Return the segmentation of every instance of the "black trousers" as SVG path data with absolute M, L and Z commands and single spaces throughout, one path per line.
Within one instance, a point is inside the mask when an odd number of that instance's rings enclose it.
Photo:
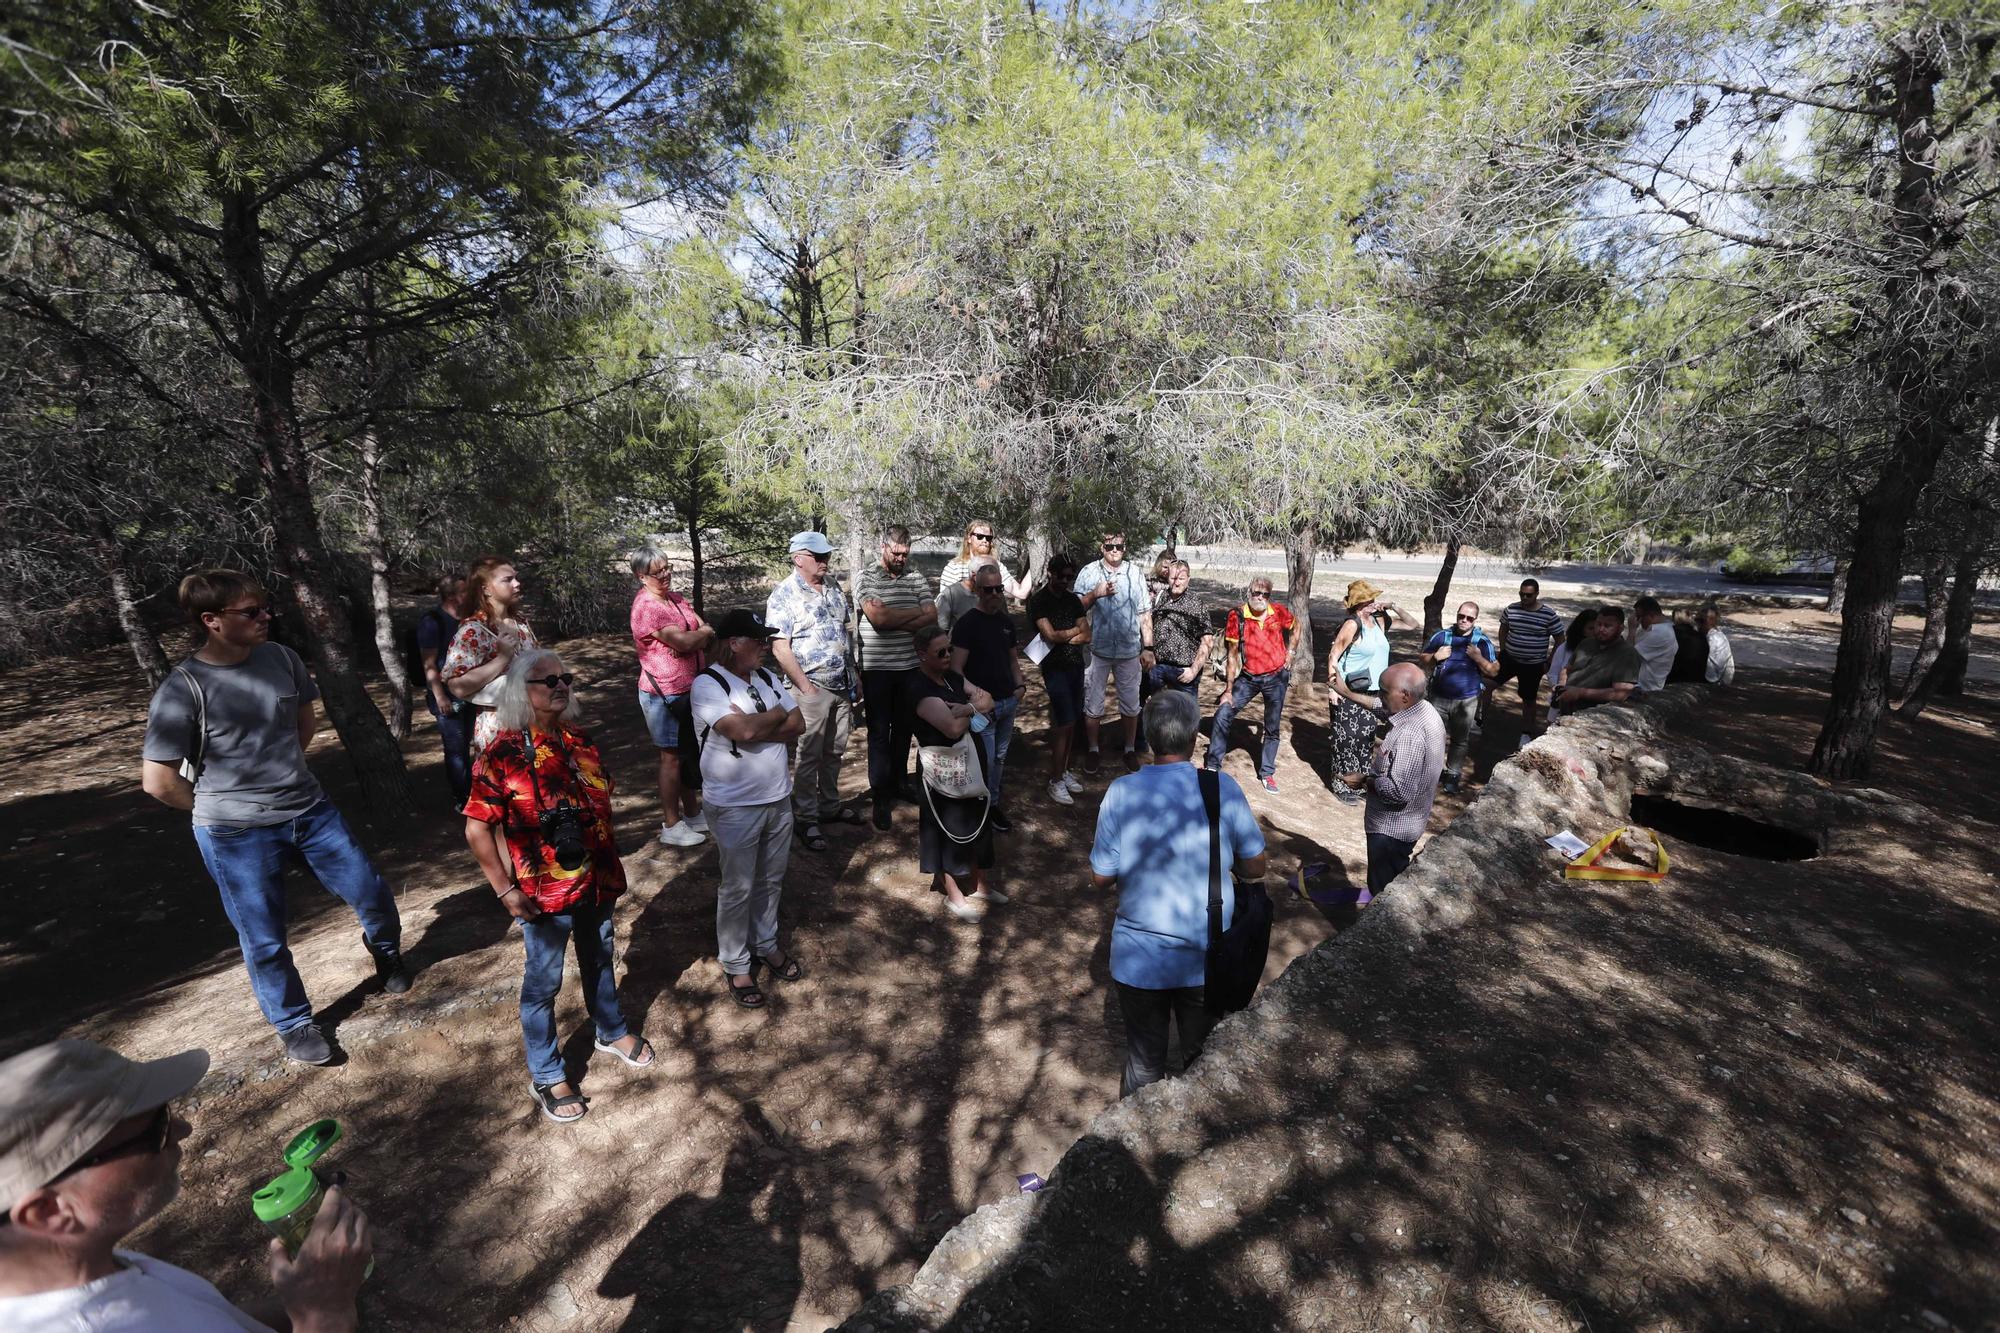
M 919 670 L 913 668 L 905 670 L 864 670 L 862 674 L 864 718 L 868 732 L 867 747 L 870 790 L 875 802 L 893 801 L 908 774 L 909 751 L 913 738 L 914 696 Z
M 1367 857 L 1367 884 L 1371 897 L 1378 894 L 1408 866 L 1415 843 L 1414 839 L 1407 841 L 1372 832 L 1366 834 Z
M 1168 1053 L 1170 1021 L 1178 1025 L 1185 1062 L 1191 1063 L 1199 1054 L 1213 1023 L 1204 1006 L 1204 987 L 1147 989 L 1116 983 L 1128 1041 L 1128 1054 L 1121 1082 L 1121 1098 L 1163 1077 Z

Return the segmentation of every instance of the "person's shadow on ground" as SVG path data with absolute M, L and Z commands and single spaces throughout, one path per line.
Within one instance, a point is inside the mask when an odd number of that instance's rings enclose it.
M 624 1333 L 721 1327 L 784 1330 L 801 1290 L 800 1250 L 801 1196 L 792 1163 L 797 1146 L 786 1141 L 753 1102 L 744 1108 L 745 1129 L 729 1153 L 715 1198 L 687 1193 L 667 1204 L 636 1233 L 607 1269 L 596 1294 L 609 1299 L 633 1298 L 632 1306 L 620 1328 Z

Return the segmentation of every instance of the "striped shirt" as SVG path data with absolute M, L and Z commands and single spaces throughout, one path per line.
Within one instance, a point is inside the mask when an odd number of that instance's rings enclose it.
M 1502 651 L 1512 658 L 1526 662 L 1543 662 L 1549 658 L 1552 639 L 1562 637 L 1566 627 L 1563 617 L 1545 602 L 1539 602 L 1533 610 L 1526 609 L 1518 602 L 1505 607 L 1500 616 L 1503 646 Z
M 909 610 L 934 600 L 924 576 L 909 567 L 900 575 L 891 575 L 878 561 L 856 579 L 855 603 L 864 607 L 867 602 L 878 601 L 891 611 Z M 864 609 L 860 616 L 861 670 L 866 671 L 916 669 L 919 663 L 910 630 L 880 631 L 869 620 Z
M 1364 827 L 1366 832 L 1413 843 L 1424 834 L 1432 809 L 1436 787 L 1447 756 L 1447 736 L 1442 717 L 1426 699 L 1391 716 L 1388 734 L 1371 763 L 1365 795 Z

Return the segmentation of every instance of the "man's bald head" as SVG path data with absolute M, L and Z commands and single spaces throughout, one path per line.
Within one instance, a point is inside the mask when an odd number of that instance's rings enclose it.
M 1409 663 L 1402 663 L 1390 667 L 1382 673 L 1381 684 L 1384 700 L 1392 714 L 1400 712 L 1425 699 L 1427 692 L 1427 678 L 1421 668 Z

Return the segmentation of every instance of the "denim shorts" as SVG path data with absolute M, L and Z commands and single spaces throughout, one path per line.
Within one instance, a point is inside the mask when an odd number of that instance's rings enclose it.
M 639 700 L 653 744 L 660 750 L 678 750 L 680 743 L 680 724 L 676 708 L 686 696 L 681 694 L 664 696 L 642 689 L 638 693 Z
M 1050 719 L 1052 726 L 1061 727 L 1075 724 L 1081 715 L 1084 672 L 1081 666 L 1044 670 L 1044 684 L 1048 697 Z

